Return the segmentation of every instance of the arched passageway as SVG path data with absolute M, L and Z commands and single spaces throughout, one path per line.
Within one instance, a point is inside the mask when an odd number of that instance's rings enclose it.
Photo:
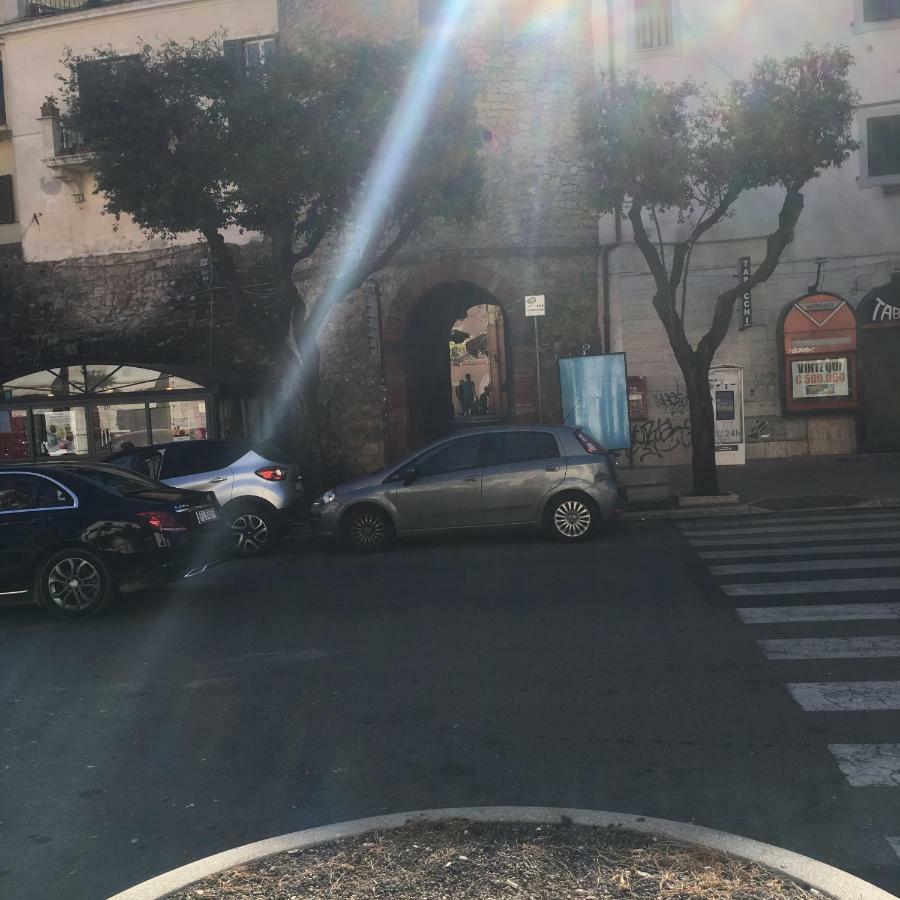
M 388 445 L 385 451 L 389 462 L 457 428 L 504 421 L 527 423 L 535 421 L 536 378 L 533 343 L 524 318 L 523 299 L 503 278 L 476 264 L 465 261 L 435 265 L 397 292 L 384 315 L 384 370 L 387 393 Z M 468 370 L 472 376 L 477 407 L 468 416 L 456 389 Z M 451 362 L 451 339 L 456 346 L 457 366 Z

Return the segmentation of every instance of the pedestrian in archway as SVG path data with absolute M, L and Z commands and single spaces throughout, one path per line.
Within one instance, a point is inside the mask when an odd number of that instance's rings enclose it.
M 459 390 L 459 394 L 464 416 L 470 416 L 473 414 L 476 397 L 476 389 L 470 373 L 467 373 L 463 381 L 460 382 Z

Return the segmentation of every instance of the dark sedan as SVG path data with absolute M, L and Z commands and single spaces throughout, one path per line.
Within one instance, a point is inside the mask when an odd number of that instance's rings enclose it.
M 60 462 L 0 466 L 0 597 L 29 594 L 56 616 L 70 619 L 91 617 L 106 608 L 121 589 L 155 585 L 198 574 L 232 554 L 231 532 L 212 493 L 170 488 L 139 474 L 97 463 Z

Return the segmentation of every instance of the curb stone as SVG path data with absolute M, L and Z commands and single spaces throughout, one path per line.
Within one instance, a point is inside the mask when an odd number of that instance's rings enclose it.
M 297 832 L 250 844 L 208 857 L 161 875 L 113 896 L 108 900 L 158 900 L 193 883 L 240 865 L 245 865 L 287 851 L 308 848 L 377 831 L 396 829 L 415 822 L 432 823 L 455 819 L 497 823 L 542 824 L 560 824 L 564 815 L 575 824 L 602 827 L 620 825 L 635 831 L 704 846 L 768 867 L 837 900 L 899 900 L 894 895 L 839 869 L 787 850 L 724 832 L 683 823 L 627 814 L 557 807 L 463 807 L 417 811 L 366 818 Z

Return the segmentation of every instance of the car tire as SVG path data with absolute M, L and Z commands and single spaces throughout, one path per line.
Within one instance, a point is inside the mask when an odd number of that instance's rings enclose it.
M 91 618 L 106 609 L 118 593 L 117 587 L 105 563 L 95 554 L 89 550 L 73 547 L 58 551 L 45 558 L 38 567 L 35 579 L 34 596 L 50 613 L 59 618 L 70 620 Z
M 362 505 L 350 508 L 345 514 L 340 527 L 344 544 L 354 552 L 364 554 L 378 553 L 388 549 L 394 541 L 395 535 L 393 524 L 388 514 L 377 506 L 371 505 Z
M 546 508 L 544 518 L 544 528 L 547 534 L 554 539 L 566 543 L 575 543 L 588 540 L 595 536 L 601 522 L 601 514 L 595 502 L 585 494 L 574 492 L 559 495 L 551 499 Z
M 280 525 L 276 511 L 262 504 L 246 503 L 230 504 L 226 509 L 232 531 L 236 556 L 247 558 L 262 556 L 274 546 L 280 533 Z

